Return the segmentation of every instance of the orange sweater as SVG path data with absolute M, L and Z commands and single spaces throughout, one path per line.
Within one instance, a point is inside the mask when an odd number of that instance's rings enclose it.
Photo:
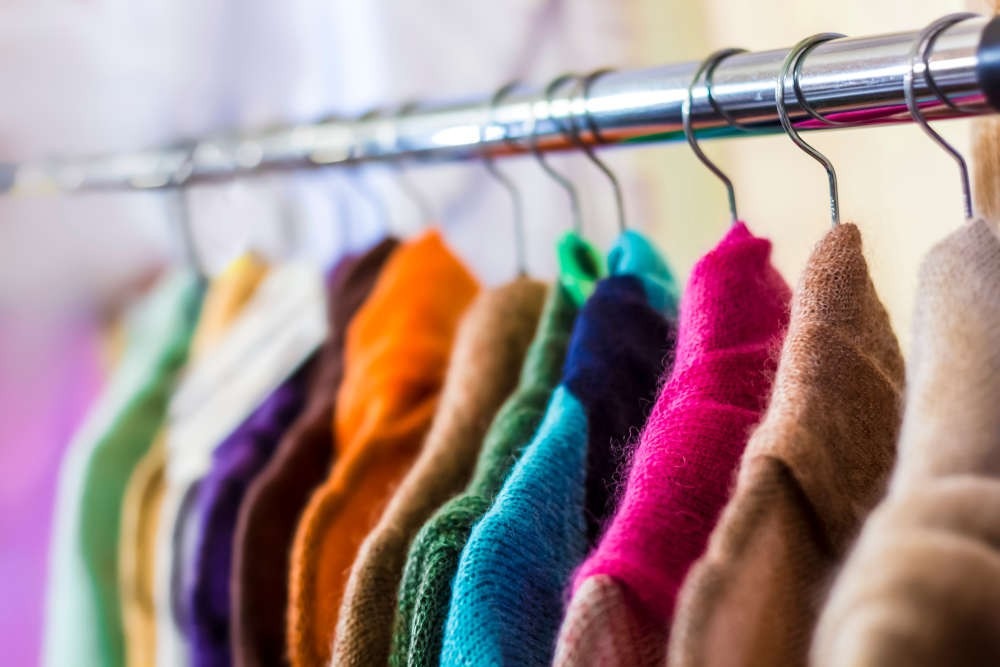
M 459 319 L 478 291 L 475 279 L 447 248 L 438 232 L 429 232 L 397 249 L 387 262 L 371 294 L 349 326 L 345 351 L 345 373 L 338 395 L 334 427 L 337 460 L 326 483 L 315 491 L 298 525 L 293 549 L 288 618 L 288 646 L 292 664 L 297 667 L 327 665 L 343 591 L 359 546 L 376 522 L 395 488 L 416 457 L 434 414 Z

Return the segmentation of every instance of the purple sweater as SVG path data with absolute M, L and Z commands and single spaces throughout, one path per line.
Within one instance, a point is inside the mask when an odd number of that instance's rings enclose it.
M 303 406 L 306 396 L 311 363 L 308 363 L 277 389 L 229 436 L 214 451 L 210 470 L 198 485 L 191 518 L 193 548 L 190 574 L 183 594 L 183 607 L 188 615 L 187 623 L 192 666 L 232 665 L 229 637 L 231 612 L 230 581 L 234 537 L 240 503 L 256 475 L 264 468 L 284 434 Z

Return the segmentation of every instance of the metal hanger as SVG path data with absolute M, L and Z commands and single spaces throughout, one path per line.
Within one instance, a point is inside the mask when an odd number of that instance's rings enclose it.
M 814 119 L 831 126 L 848 126 L 849 122 L 830 119 L 818 112 L 808 101 L 801 88 L 801 79 L 802 67 L 809 53 L 820 44 L 833 39 L 847 37 L 840 33 L 825 33 L 829 39 L 818 40 L 807 45 L 799 56 L 792 73 L 793 90 L 799 107 Z
M 497 168 L 493 156 L 484 153 L 484 165 L 490 175 L 506 190 L 510 197 L 513 211 L 515 252 L 518 276 L 523 277 L 527 275 L 526 242 L 526 232 L 524 220 L 524 209 L 521 194 L 511 179 Z M 481 143 L 486 141 L 486 128 L 492 126 L 501 128 L 502 132 L 501 140 L 506 144 L 509 140 L 506 128 L 495 120 L 496 108 L 503 99 L 519 86 L 519 81 L 511 81 L 499 88 L 492 97 L 489 104 L 487 123 L 480 127 L 479 138 Z
M 966 219 L 973 218 L 973 210 L 969 172 L 967 164 L 961 153 L 930 126 L 920 107 L 914 87 L 918 62 L 922 66 L 921 73 L 928 86 L 935 94 L 939 100 L 952 108 L 956 108 L 941 91 L 933 79 L 929 61 L 929 52 L 938 36 L 946 29 L 953 25 L 978 16 L 974 13 L 954 13 L 941 18 L 928 25 L 918 36 L 911 49 L 909 67 L 904 74 L 904 94 L 907 106 L 913 119 L 928 136 L 952 156 L 959 166 L 961 178 L 963 198 L 963 209 Z
M 398 185 L 419 210 L 424 225 L 430 224 L 436 218 L 430 201 L 410 177 L 402 161 L 395 160 L 391 163 L 396 174 Z M 393 117 L 394 122 L 400 120 L 411 113 L 419 107 L 419 102 L 408 102 L 399 107 Z M 394 147 L 402 148 L 398 132 L 398 124 L 393 122 L 394 136 Z
M 434 219 L 433 208 L 428 200 L 410 178 L 402 164 L 399 160 L 395 159 L 386 162 L 393 174 L 399 188 L 411 202 L 418 211 L 422 225 L 427 225 Z M 391 115 L 391 119 L 395 121 L 404 117 L 419 107 L 417 103 L 410 102 L 400 106 L 395 113 Z M 383 111 L 377 108 L 364 113 L 357 119 L 362 122 L 374 120 L 386 115 Z M 393 132 L 393 146 L 397 149 L 401 149 L 396 122 L 390 124 Z M 357 159 L 364 156 L 353 156 Z
M 619 233 L 623 233 L 626 229 L 626 217 L 622 189 L 619 181 L 611 169 L 597 157 L 593 147 L 583 141 L 576 123 L 576 112 L 571 117 L 571 135 L 575 144 L 582 150 L 587 157 L 607 178 L 611 184 L 616 206 L 617 221 Z M 590 92 L 593 84 L 602 76 L 614 70 L 608 69 L 599 69 L 583 77 L 577 77 L 582 97 L 581 102 L 583 109 L 582 117 L 587 126 L 588 131 L 596 143 L 603 143 L 604 140 L 589 110 Z M 571 99 L 571 109 L 576 108 L 576 100 L 574 95 Z
M 193 270 L 199 279 L 203 281 L 207 280 L 209 273 L 198 248 L 191 211 L 191 203 L 188 195 L 187 184 L 191 176 L 193 169 L 194 148 L 192 148 L 171 176 L 171 191 L 177 235 L 183 255 L 184 263 Z
M 794 73 L 802 71 L 799 64 L 805 54 L 814 47 L 821 43 L 842 37 L 839 33 L 821 33 L 803 39 L 792 48 L 784 60 L 775 84 L 775 98 L 779 120 L 788 137 L 800 148 L 823 165 L 827 173 L 829 186 L 831 218 L 833 226 L 840 224 L 840 215 L 838 185 L 835 168 L 828 158 L 801 138 L 790 120 L 785 99 L 786 82 L 789 73 L 793 73 L 793 89 L 800 107 L 803 95 L 799 94 L 800 87 L 794 86 Z
M 718 60 L 709 64 L 704 74 L 704 79 L 707 92 L 707 100 L 715 113 L 724 119 L 727 123 L 729 127 L 744 132 L 752 132 L 753 128 L 747 127 L 740 122 L 727 110 L 717 101 L 711 91 L 714 86 L 714 75 L 717 68 L 725 58 L 721 58 Z M 730 55 L 735 55 L 743 53 L 748 53 L 747 49 L 737 48 L 732 48 Z
M 343 161 L 348 165 L 345 170 L 346 176 L 341 180 L 364 201 L 372 212 L 376 221 L 382 224 L 384 230 L 391 231 L 393 226 L 389 209 L 386 205 L 384 196 L 380 195 L 363 176 L 357 142 L 351 142 Z M 372 110 L 357 118 L 358 122 L 374 118 L 378 115 L 378 110 Z M 338 117 L 327 117 L 324 121 L 344 121 L 345 119 Z M 350 239 L 353 225 L 347 224 L 347 235 Z
M 697 157 L 714 175 L 720 179 L 726 188 L 731 220 L 731 224 L 735 225 L 739 220 L 734 187 L 732 181 L 700 148 L 692 125 L 691 116 L 694 94 L 694 89 L 704 75 L 705 81 L 705 92 L 707 100 L 714 110 L 719 110 L 719 105 L 715 102 L 712 92 L 712 76 L 718 65 L 730 56 L 745 52 L 745 49 L 735 48 L 725 48 L 717 51 L 709 55 L 697 69 L 687 89 L 687 94 L 682 106 L 681 111 L 683 130 L 689 146 Z M 728 114 L 721 114 L 726 120 L 730 120 Z
M 531 152 L 544 171 L 555 180 L 558 185 L 566 192 L 570 200 L 571 212 L 574 232 L 582 236 L 583 231 L 581 205 L 579 195 L 576 189 L 569 179 L 557 171 L 548 163 L 538 145 L 538 130 L 539 122 L 533 106 L 530 115 L 529 147 Z M 556 90 L 567 82 L 573 80 L 573 75 L 564 74 L 552 80 L 545 89 L 546 112 L 547 118 L 556 122 L 552 117 L 552 98 Z

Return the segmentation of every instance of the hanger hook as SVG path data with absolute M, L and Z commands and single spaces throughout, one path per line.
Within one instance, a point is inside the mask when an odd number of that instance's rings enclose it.
M 378 222 L 385 228 L 391 229 L 392 225 L 390 213 L 385 201 L 385 197 L 378 194 L 364 179 L 362 172 L 363 168 L 357 143 L 352 142 L 348 149 L 345 161 L 347 165 L 347 174 L 343 180 L 367 205 Z M 378 112 L 373 110 L 359 117 L 357 121 L 363 121 L 375 118 Z M 337 118 L 330 118 L 329 120 L 344 120 Z M 352 226 L 348 224 L 348 234 Z
M 611 184 L 616 205 L 617 223 L 619 232 L 623 233 L 626 229 L 626 218 L 623 193 L 619 180 L 610 168 L 601 160 L 597 156 L 593 146 L 583 141 L 580 135 L 580 129 L 576 123 L 577 114 L 574 110 L 571 120 L 571 135 L 575 144 L 582 150 L 587 157 L 607 178 Z M 587 126 L 587 130 L 597 143 L 605 142 L 589 110 L 590 94 L 593 84 L 600 78 L 614 70 L 605 68 L 596 70 L 581 78 L 577 76 L 578 84 L 578 89 L 582 92 L 579 101 L 583 111 L 581 115 Z M 575 109 L 577 105 L 577 98 L 573 96 L 570 109 Z
M 783 62 L 775 86 L 775 98 L 779 120 L 788 137 L 800 148 L 824 166 L 828 176 L 830 199 L 831 220 L 834 227 L 840 223 L 839 199 L 837 178 L 834 166 L 828 158 L 801 138 L 790 119 L 785 99 L 786 81 L 790 72 L 800 71 L 798 64 L 807 52 L 821 43 L 842 37 L 839 33 L 820 33 L 804 39 L 791 48 Z M 796 97 L 800 97 L 793 86 Z
M 716 68 L 726 59 L 732 56 L 747 51 L 740 48 L 725 48 L 717 51 L 709 55 L 698 67 L 687 89 L 686 97 L 682 105 L 681 111 L 683 130 L 689 146 L 697 157 L 716 177 L 720 179 L 726 188 L 732 225 L 739 221 L 734 187 L 732 181 L 700 148 L 693 127 L 691 117 L 694 95 L 694 90 L 704 75 L 705 83 L 705 94 L 709 103 L 714 109 L 718 108 L 712 93 L 712 77 Z M 729 123 L 729 116 L 723 116 Z
M 490 175 L 506 190 L 510 197 L 513 211 L 515 250 L 518 276 L 523 277 L 527 275 L 526 240 L 522 197 L 512 179 L 499 170 L 492 155 L 484 153 L 484 165 Z M 496 122 L 496 109 L 500 102 L 521 84 L 515 80 L 503 85 L 496 91 L 489 102 L 488 117 L 486 124 L 480 127 L 479 136 L 480 143 L 487 141 L 486 132 L 486 127 L 497 127 L 502 131 L 501 140 L 506 144 L 509 140 L 505 125 Z
M 959 151 L 930 126 L 922 111 L 914 89 L 918 62 L 921 66 L 921 74 L 929 87 L 935 94 L 939 101 L 950 105 L 950 101 L 943 95 L 933 79 L 929 61 L 929 53 L 939 35 L 951 26 L 979 15 L 972 13 L 954 13 L 938 19 L 926 27 L 918 36 L 911 49 L 909 57 L 909 67 L 904 74 L 904 94 L 907 106 L 913 119 L 927 135 L 954 158 L 960 170 L 963 198 L 963 209 L 966 219 L 972 218 L 973 214 L 970 179 L 967 163 Z
M 395 159 L 389 162 L 401 190 L 417 209 L 424 225 L 428 223 L 434 219 L 433 207 L 422 191 L 411 179 L 401 160 Z M 399 134 L 397 122 L 410 114 L 418 108 L 419 104 L 415 102 L 408 102 L 401 105 L 392 116 L 393 146 L 400 152 L 404 149 L 399 139 Z
M 174 195 L 175 219 L 185 263 L 194 271 L 200 280 L 204 280 L 209 274 L 199 251 L 191 211 L 190 201 L 186 185 L 192 173 L 197 146 L 193 146 L 186 154 L 184 158 L 171 175 L 170 179 Z
M 550 176 L 562 187 L 569 197 L 574 231 L 581 235 L 583 231 L 581 206 L 579 195 L 570 180 L 550 166 L 540 148 L 538 142 L 538 118 L 533 104 L 530 113 L 531 122 L 529 135 L 531 152 L 545 172 Z M 555 122 L 552 118 L 552 97 L 557 89 L 572 79 L 573 75 L 564 74 L 551 81 L 545 89 L 546 118 Z
M 814 119 L 830 126 L 847 126 L 851 125 L 850 121 L 841 121 L 828 118 L 815 109 L 807 100 L 801 86 L 802 67 L 809 53 L 820 44 L 828 40 L 818 40 L 807 45 L 798 58 L 792 72 L 792 81 L 795 97 L 799 107 Z M 841 33 L 826 33 L 830 39 L 847 37 Z

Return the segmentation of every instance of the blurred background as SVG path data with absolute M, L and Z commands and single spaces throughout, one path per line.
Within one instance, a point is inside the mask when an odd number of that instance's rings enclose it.
M 416 99 L 446 99 L 490 91 L 513 78 L 541 84 L 560 73 L 698 59 L 725 45 L 761 49 L 787 46 L 814 32 L 834 31 L 857 35 L 916 29 L 940 15 L 967 8 L 962 0 L 843 0 L 839 2 L 760 0 L 494 0 L 488 4 L 459 0 L 3 0 L 0 11 L 0 161 L 143 148 L 226 129 L 308 120 Z M 37 589 L 32 562 L 46 557 L 46 531 L 23 525 L 23 503 L 52 502 L 37 489 L 50 488 L 66 443 L 102 382 L 113 349 L 115 316 L 162 267 L 179 260 L 176 202 L 163 193 L 108 193 L 0 200 L 0 469 L 10 471 L 0 483 L 0 576 L 15 597 L 19 586 Z M 914 126 L 825 132 L 813 139 L 839 169 L 843 217 L 860 225 L 875 281 L 906 348 L 918 262 L 928 246 L 961 223 L 959 179 L 953 163 Z M 419 215 L 386 171 L 372 168 L 353 178 L 334 171 L 302 172 L 192 188 L 188 206 L 199 253 L 213 271 L 248 248 L 274 258 L 303 254 L 323 258 L 373 237 L 382 221 L 357 193 L 360 186 L 384 199 L 392 226 L 415 230 Z M 829 225 L 825 174 L 783 136 L 711 143 L 704 146 L 735 181 L 743 217 L 755 232 L 773 239 L 776 264 L 794 283 L 811 248 Z M 652 234 L 682 278 L 728 225 L 724 191 L 683 144 L 606 151 L 605 155 L 624 185 L 629 224 Z M 411 173 L 455 247 L 486 282 L 497 283 L 515 270 L 509 201 L 479 164 L 422 167 Z M 537 275 L 554 275 L 553 240 L 571 224 L 565 194 L 526 157 L 501 164 L 522 191 L 527 210 L 529 266 Z M 615 233 L 613 201 L 605 180 L 580 154 L 553 158 L 585 195 L 585 234 L 606 249 Z M 30 613 L 0 611 L 0 637 L 39 632 L 42 602 Z M 969 122 L 952 120 L 937 127 L 965 153 L 969 148 Z M 34 664 L 35 655 L 6 656 L 4 664 Z

